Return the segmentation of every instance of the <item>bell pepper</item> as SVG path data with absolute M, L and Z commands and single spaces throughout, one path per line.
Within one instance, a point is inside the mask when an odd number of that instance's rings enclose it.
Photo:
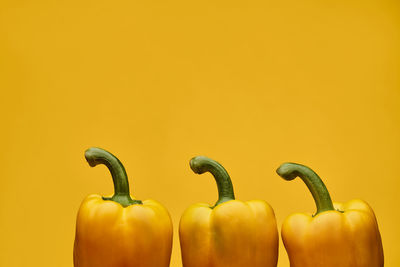
M 227 171 L 218 162 L 203 156 L 197 156 L 190 161 L 190 166 L 193 171 L 198 174 L 209 172 L 213 175 L 217 184 L 219 197 L 214 206 L 204 203 L 191 205 L 183 214 L 180 221 L 179 231 L 183 266 L 188 267 L 241 267 L 245 266 L 258 267 L 276 267 L 278 257 L 278 234 L 274 211 L 268 203 L 262 200 L 253 200 L 245 202 L 235 199 L 232 183 Z
M 104 197 L 95 194 L 87 196 L 81 205 L 77 216 L 74 249 L 74 267 L 169 267 L 172 245 L 172 222 L 168 212 L 161 204 L 154 200 L 138 200 L 131 197 L 126 173 L 122 164 L 114 155 L 100 148 L 90 148 L 85 153 L 85 158 L 91 167 L 101 164 L 106 165 L 111 173 L 114 185 L 114 195 L 110 197 Z
M 381 238 L 374 212 L 368 204 L 361 200 L 354 200 L 344 203 L 333 203 L 326 187 L 318 175 L 311 169 L 303 165 L 292 163 L 284 163 L 277 170 L 278 175 L 289 181 L 299 177 L 303 180 L 313 196 L 317 209 L 316 214 L 312 215 L 308 214 L 296 213 L 289 216 L 284 222 L 282 226 L 282 238 L 289 257 L 290 267 L 383 267 L 384 263 L 383 250 Z

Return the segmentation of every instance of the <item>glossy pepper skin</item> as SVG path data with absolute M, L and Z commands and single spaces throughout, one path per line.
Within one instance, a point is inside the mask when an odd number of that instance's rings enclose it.
M 136 200 L 130 196 L 127 176 L 124 168 L 120 161 L 110 153 L 102 149 L 96 148 L 90 148 L 85 152 L 85 156 L 90 166 L 94 167 L 99 164 L 105 164 L 111 172 L 114 184 L 115 194 L 111 197 L 103 197 L 99 195 L 89 195 L 82 203 L 77 216 L 75 241 L 74 246 L 74 267 L 169 267 L 172 244 L 172 223 L 168 211 L 159 203 L 154 200 Z
M 232 184 L 229 176 L 225 169 L 218 163 L 208 158 L 200 156 L 193 158 L 190 162 L 191 169 L 198 174 L 211 171 L 217 183 L 219 195 L 217 203 L 213 206 L 203 203 L 195 204 L 189 207 L 181 217 L 179 230 L 183 265 L 185 267 L 276 267 L 278 257 L 278 236 L 275 216 L 272 208 L 263 200 L 253 200 L 245 202 L 235 199 Z
M 292 163 L 284 163 L 277 169 L 277 173 L 286 180 L 293 180 L 298 176 L 303 180 L 311 192 L 315 201 L 317 208 L 316 215 L 297 213 L 290 215 L 284 222 L 282 226 L 282 238 L 286 249 L 288 253 L 291 267 L 384 267 L 383 248 L 376 218 L 373 211 L 367 203 L 361 200 L 352 200 L 346 203 L 333 203 L 327 190 L 324 184 L 317 174 L 309 168 L 303 165 Z

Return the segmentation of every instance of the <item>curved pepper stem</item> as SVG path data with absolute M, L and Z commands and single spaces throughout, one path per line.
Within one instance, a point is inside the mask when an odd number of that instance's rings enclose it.
M 190 162 L 190 166 L 193 171 L 198 174 L 202 174 L 206 172 L 210 172 L 214 177 L 217 184 L 219 197 L 213 208 L 222 203 L 231 200 L 235 199 L 233 187 L 231 180 L 229 175 L 222 165 L 215 161 L 211 159 L 204 156 L 198 156 L 193 158 L 192 158 Z
M 311 192 L 317 207 L 317 211 L 315 215 L 325 211 L 334 210 L 334 207 L 329 193 L 326 187 L 323 182 L 320 178 L 313 170 L 306 166 L 300 164 L 292 163 L 283 163 L 276 171 L 279 176 L 288 181 L 295 179 L 296 177 L 300 177 L 306 185 Z
M 103 164 L 107 166 L 112 176 L 114 187 L 114 195 L 110 198 L 103 197 L 104 200 L 111 200 L 121 204 L 124 208 L 133 204 L 142 204 L 142 201 L 138 200 L 134 200 L 130 197 L 130 193 L 128 180 L 126 172 L 124 167 L 120 161 L 114 155 L 107 151 L 100 148 L 90 148 L 85 151 L 85 157 L 90 166 L 94 167 L 99 164 Z

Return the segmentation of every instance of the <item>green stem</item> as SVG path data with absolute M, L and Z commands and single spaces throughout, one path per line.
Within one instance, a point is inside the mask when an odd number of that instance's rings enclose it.
M 190 166 L 193 171 L 198 174 L 202 174 L 206 172 L 210 172 L 214 177 L 217 184 L 219 197 L 213 208 L 222 203 L 231 200 L 235 199 L 232 182 L 227 172 L 222 165 L 215 161 L 211 159 L 204 156 L 199 156 L 192 158 L 190 162 Z
M 323 182 L 320 178 L 313 170 L 306 166 L 300 164 L 292 163 L 284 163 L 275 171 L 283 178 L 288 181 L 295 179 L 296 177 L 300 177 L 306 185 L 311 193 L 313 197 L 316 204 L 317 210 L 316 215 L 324 211 L 335 210 L 329 193 L 326 187 Z
M 94 167 L 99 164 L 103 164 L 107 166 L 112 176 L 114 187 L 114 195 L 110 198 L 103 197 L 104 200 L 110 200 L 120 203 L 124 208 L 133 204 L 142 204 L 142 201 L 138 200 L 134 200 L 130 197 L 130 193 L 128 180 L 127 175 L 125 169 L 120 161 L 113 155 L 109 152 L 100 148 L 90 148 L 85 151 L 85 157 L 90 166 Z

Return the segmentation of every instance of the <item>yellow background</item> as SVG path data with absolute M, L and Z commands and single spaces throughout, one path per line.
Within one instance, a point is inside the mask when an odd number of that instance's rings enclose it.
M 194 175 L 188 165 L 190 158 L 197 155 L 206 155 L 220 161 L 230 173 L 238 200 L 265 199 L 274 207 L 279 227 L 289 213 L 315 210 L 311 195 L 301 181 L 285 182 L 274 173 L 281 162 L 291 161 L 309 165 L 324 179 L 335 201 L 345 201 L 355 198 L 367 199 L 376 212 L 384 244 L 386 266 L 400 266 L 399 192 L 400 128 L 400 3 L 396 0 L 344 1 L 340 0 L 230 1 L 104 1 L 3 1 L 0 10 L 0 109 L 1 115 L 0 266 L 71 267 L 76 213 L 83 198 L 90 193 L 112 194 L 111 177 L 105 167 L 90 168 L 83 157 L 84 150 L 91 146 L 103 147 L 117 155 L 126 167 L 134 194 L 138 199 L 156 198 L 169 209 L 174 223 L 174 242 L 171 267 L 181 267 L 179 243 L 177 231 L 180 216 L 186 207 L 195 202 L 215 202 L 217 193 L 215 183 L 209 174 L 201 176 Z M 290 266 L 282 243 L 278 267 Z

